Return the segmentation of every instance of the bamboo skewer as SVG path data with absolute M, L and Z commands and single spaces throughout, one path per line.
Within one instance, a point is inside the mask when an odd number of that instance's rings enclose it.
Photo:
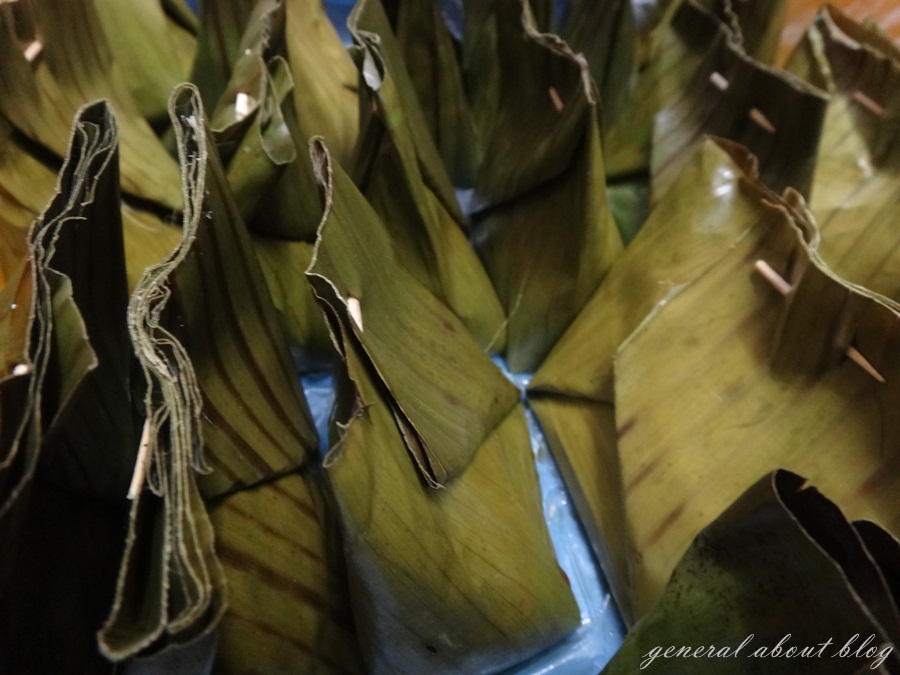
M 768 263 L 763 260 L 757 260 L 755 264 L 755 268 L 759 274 L 775 288 L 781 295 L 785 296 L 792 290 L 792 286 L 771 267 Z M 882 383 L 886 383 L 885 379 L 859 351 L 851 345 L 846 348 L 845 353 L 850 359 L 875 379 Z

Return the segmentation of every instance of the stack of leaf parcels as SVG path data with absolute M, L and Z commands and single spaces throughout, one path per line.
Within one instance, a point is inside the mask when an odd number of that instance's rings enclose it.
M 727 672 L 853 672 L 872 665 L 896 673 L 900 632 L 900 243 L 900 50 L 875 27 L 823 8 L 782 71 L 772 68 L 785 11 L 784 1 L 672 0 L 636 23 L 627 1 L 358 0 L 348 20 L 352 46 L 343 46 L 319 0 L 224 0 L 204 2 L 197 17 L 179 0 L 20 0 L 0 6 L 0 673 L 114 672 L 123 660 L 161 672 L 272 673 L 493 673 L 510 667 L 558 642 L 579 625 L 579 611 L 546 530 L 524 405 L 534 408 L 630 633 L 606 671 L 630 674 L 656 645 L 775 643 L 788 632 L 799 645 L 871 633 L 879 651 L 799 667 L 789 660 L 729 664 Z M 319 439 L 297 372 L 331 370 L 337 386 L 328 438 Z M 500 354 L 513 372 L 534 373 L 524 401 L 491 356 Z M 659 661 L 654 672 L 685 672 L 683 663 Z

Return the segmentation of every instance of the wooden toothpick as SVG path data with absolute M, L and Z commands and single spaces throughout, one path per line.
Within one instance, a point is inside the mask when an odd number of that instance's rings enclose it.
M 42 52 L 43 46 L 41 42 L 36 40 L 29 43 L 25 48 L 23 52 L 26 59 L 29 63 L 33 63 Z
M 249 115 L 252 104 L 256 102 L 250 96 L 240 91 L 236 96 L 235 105 L 235 119 L 239 121 L 243 120 Z
M 555 88 L 551 86 L 548 90 L 548 94 L 557 112 L 561 112 L 564 108 L 564 104 L 559 94 Z
M 143 484 L 150 447 L 150 421 L 148 417 L 145 421 L 140 441 L 139 449 L 131 482 L 129 488 L 127 496 L 128 500 L 133 500 L 139 492 Z
M 782 277 L 764 260 L 757 260 L 755 264 L 755 268 L 781 295 L 785 296 L 792 290 L 792 286 Z M 845 354 L 855 363 L 876 380 L 881 383 L 886 383 L 885 379 L 859 351 L 851 345 L 845 350 Z
M 356 298 L 352 297 L 348 297 L 347 302 L 348 313 L 357 325 L 361 332 L 363 330 L 363 321 L 360 301 Z
M 860 90 L 855 90 L 852 96 L 853 100 L 855 101 L 877 117 L 883 117 L 885 113 L 885 108 L 879 104 Z
M 774 134 L 776 132 L 776 128 L 772 122 L 757 108 L 751 108 L 748 114 L 750 119 L 760 127 L 770 134 Z
M 730 83 L 722 74 L 717 71 L 713 71 L 710 75 L 709 80 L 715 87 L 721 91 L 724 91 L 728 89 Z

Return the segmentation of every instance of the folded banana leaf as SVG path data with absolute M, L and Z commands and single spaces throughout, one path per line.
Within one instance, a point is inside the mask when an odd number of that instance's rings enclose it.
M 210 518 L 216 533 L 216 553 L 228 580 L 229 608 L 221 622 L 214 668 L 215 673 L 363 673 L 361 654 L 354 629 L 337 526 L 327 515 L 317 482 L 309 475 L 292 474 L 256 487 L 230 495 L 210 505 Z
M 545 527 L 523 408 L 515 405 L 479 447 L 466 471 L 443 490 L 428 490 L 410 458 L 404 432 L 355 335 L 346 311 L 334 308 L 331 325 L 348 369 L 339 396 L 335 437 L 325 463 L 340 518 L 349 567 L 354 612 L 369 673 L 495 673 L 557 641 L 578 624 L 578 611 L 565 577 L 558 566 Z
M 672 290 L 693 280 L 718 260 L 729 247 L 746 236 L 761 218 L 757 205 L 760 194 L 742 177 L 755 171 L 753 156 L 729 142 L 708 140 L 697 148 L 694 157 L 662 201 L 666 208 L 658 208 L 532 378 L 527 395 L 549 440 L 550 446 L 596 554 L 606 574 L 626 624 L 635 620 L 631 578 L 633 561 L 625 530 L 624 497 L 617 443 L 612 372 L 614 354 L 622 342 Z
M 621 250 L 621 240 L 607 205 L 600 136 L 597 92 L 584 61 L 555 36 L 536 32 L 526 4 L 523 14 L 518 3 L 500 2 L 495 17 L 501 78 L 491 134 L 474 193 L 484 209 L 474 215 L 473 242 L 493 282 L 508 318 L 507 362 L 512 371 L 533 371 L 594 291 Z
M 364 114 L 359 155 L 353 169 L 357 184 L 390 231 L 397 261 L 410 271 L 421 284 L 450 307 L 485 350 L 501 351 L 505 346 L 505 331 L 503 310 L 485 270 L 469 243 L 463 230 L 466 225 L 438 151 L 428 131 L 423 112 L 416 103 L 416 94 L 385 12 L 378 0 L 367 0 L 356 5 L 348 23 L 357 46 L 357 58 L 361 71 L 360 83 L 361 99 L 372 102 L 373 114 Z
M 685 82 L 681 95 L 658 112 L 655 118 L 651 159 L 653 202 L 663 195 L 689 159 L 695 142 L 705 134 L 724 137 L 744 145 L 759 159 L 760 180 L 778 193 L 791 186 L 805 196 L 809 196 L 827 101 L 826 94 L 787 72 L 772 70 L 748 56 L 734 39 L 733 30 L 691 0 L 686 0 L 673 17 L 671 30 L 687 34 L 706 45 L 703 60 L 697 65 L 689 82 Z
M 4 37 L 0 44 L 0 111 L 22 134 L 62 157 L 66 152 L 71 119 L 81 106 L 93 100 L 108 98 L 119 119 L 123 191 L 173 210 L 180 208 L 181 196 L 179 191 L 177 167 L 142 116 L 110 55 L 109 48 L 93 3 L 73 3 L 59 0 L 3 3 L 0 13 Z M 40 52 L 30 63 L 20 46 L 20 33 L 28 46 L 37 42 Z M 89 35 L 91 39 L 69 39 L 73 35 Z
M 468 189 L 473 186 L 479 161 L 479 147 L 473 114 L 467 96 L 463 65 L 458 57 L 457 46 L 448 26 L 441 3 L 435 0 L 423 2 L 389 2 L 383 3 L 389 16 L 394 17 L 393 28 L 402 61 L 408 65 L 408 84 L 414 93 L 423 117 L 422 121 L 434 142 L 454 186 Z M 410 100 L 405 94 L 402 103 L 409 104 Z
M 788 68 L 831 94 L 824 125 L 809 207 L 818 222 L 822 237 L 818 249 L 822 257 L 835 271 L 851 281 L 865 286 L 894 300 L 900 300 L 900 276 L 896 262 L 897 237 L 894 222 L 899 214 L 897 204 L 899 196 L 897 185 L 900 151 L 896 136 L 896 110 L 900 102 L 900 49 L 873 28 L 857 24 L 834 8 L 822 9 L 789 61 Z
M 356 68 L 326 14 L 321 0 L 284 0 L 286 16 L 285 39 L 288 59 L 295 84 L 294 101 L 298 124 L 303 136 L 302 149 L 312 136 L 323 136 L 335 156 L 344 166 L 349 166 L 357 140 L 359 128 L 359 117 Z
M 213 532 L 193 469 L 206 470 L 201 489 L 207 499 L 295 470 L 314 447 L 315 437 L 304 401 L 292 374 L 286 346 L 259 268 L 210 139 L 197 89 L 185 86 L 173 94 L 171 115 L 179 146 L 186 199 L 183 242 L 161 265 L 148 268 L 129 305 L 129 327 L 149 386 L 145 401 L 149 493 L 140 492 L 133 507 L 127 551 L 122 565 L 116 603 L 99 639 L 102 651 L 117 661 L 143 650 L 196 639 L 215 627 L 224 612 L 224 577 L 212 548 Z
M 119 63 L 122 76 L 141 114 L 148 120 L 165 123 L 167 119 L 167 105 L 170 91 L 187 78 L 195 57 L 196 41 L 194 34 L 180 23 L 177 17 L 172 17 L 161 0 L 139 0 L 123 3 L 112 0 L 93 0 L 104 33 L 107 39 L 113 59 Z
M 481 444 L 516 404 L 519 395 L 456 316 L 398 263 L 389 231 L 337 163 L 333 162 L 321 141 L 314 141 L 311 148 L 316 174 L 324 189 L 327 208 L 307 275 L 326 316 L 336 312 L 354 317 L 349 326 L 387 390 L 392 410 L 425 479 L 434 487 L 442 486 L 465 471 Z
M 96 651 L 94 636 L 114 591 L 115 561 L 122 553 L 122 530 L 127 518 L 126 491 L 137 450 L 138 416 L 132 401 L 132 353 L 125 320 L 127 293 L 119 202 L 117 131 L 106 104 L 98 103 L 79 111 L 55 196 L 29 231 L 27 255 L 6 282 L 0 308 L 4 347 L 0 389 L 2 440 L 0 451 L 0 543 L 5 552 L 0 565 L 0 598 L 5 609 L 0 618 L 0 667 L 5 672 L 49 672 L 63 668 L 106 673 L 112 668 Z M 104 265 L 88 264 L 102 258 Z
M 53 170 L 44 163 L 42 155 L 22 142 L 8 123 L 0 117 L 0 190 L 4 196 L 0 203 L 0 221 L 4 221 L 2 228 L 3 244 L 0 248 L 0 264 L 11 269 L 24 259 L 29 225 L 43 211 L 44 207 L 54 194 L 57 178 Z M 160 261 L 180 239 L 180 231 L 150 211 L 133 206 L 123 201 L 121 207 L 128 281 L 129 289 L 133 289 L 146 266 Z
M 242 54 L 240 47 L 249 26 L 254 7 L 272 3 L 259 3 L 254 0 L 220 0 L 216 2 L 205 2 L 199 5 L 199 13 L 196 54 L 190 79 L 197 87 L 206 107 L 212 110 L 224 91 L 232 75 L 235 64 Z M 253 34 L 258 38 L 259 32 Z
M 679 100 L 697 72 L 722 38 L 713 24 L 720 25 L 736 51 L 752 59 L 768 64 L 774 57 L 783 22 L 786 3 L 782 0 L 748 3 L 713 0 L 700 2 L 682 0 L 662 4 L 646 42 L 647 56 L 635 85 L 623 106 L 624 113 L 606 131 L 604 142 L 606 174 L 611 179 L 630 178 L 649 168 L 655 115 Z
M 850 517 L 868 519 L 894 533 L 900 531 L 900 503 L 895 499 L 900 481 L 894 410 L 900 373 L 897 359 L 900 322 L 896 306 L 864 288 L 850 285 L 832 273 L 801 237 L 813 227 L 793 205 L 770 194 L 759 201 L 760 221 L 739 241 L 735 242 L 702 276 L 666 297 L 619 349 L 615 358 L 615 408 L 628 534 L 635 560 L 633 582 L 637 615 L 646 611 L 662 590 L 676 562 L 699 531 L 764 472 L 780 467 L 804 474 L 823 488 Z M 756 259 L 765 261 L 791 285 L 786 300 L 752 270 Z M 886 385 L 845 356 L 849 349 L 862 353 Z
M 304 372 L 327 369 L 336 359 L 336 353 L 323 317 L 310 285 L 306 282 L 305 273 L 312 261 L 314 245 L 303 241 L 287 241 L 279 238 L 253 234 L 251 238 L 275 308 L 278 312 L 282 327 L 290 343 L 299 347 L 294 352 L 295 362 L 299 371 Z
M 698 535 L 675 568 L 667 587 L 647 615 L 636 625 L 603 674 L 633 673 L 642 670 L 663 673 L 824 673 L 895 672 L 900 666 L 896 650 L 900 641 L 897 588 L 889 582 L 900 547 L 894 538 L 870 522 L 849 523 L 838 508 L 800 476 L 783 470 L 762 477 Z
M 282 106 L 286 98 L 290 96 L 293 84 L 286 61 L 277 55 L 267 65 L 260 54 L 247 54 L 238 63 L 236 72 L 216 110 L 211 121 L 218 149 L 227 168 L 227 178 L 242 218 L 248 222 L 259 209 L 283 174 L 287 166 L 297 159 L 297 150 L 283 115 Z M 217 123 L 223 109 L 232 120 L 219 134 Z M 237 103 L 243 95 L 250 103 L 250 110 L 237 113 Z M 315 197 L 315 192 L 310 190 L 310 195 Z

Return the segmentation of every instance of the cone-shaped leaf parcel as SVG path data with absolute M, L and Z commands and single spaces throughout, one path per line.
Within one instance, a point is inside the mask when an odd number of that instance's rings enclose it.
M 370 273 L 369 253 L 382 253 L 383 226 L 322 145 L 313 145 L 314 161 L 326 189 L 328 207 L 310 274 L 347 369 L 340 388 L 334 441 L 326 462 L 331 491 L 339 512 L 348 559 L 355 618 L 371 672 L 470 672 L 509 665 L 561 637 L 577 620 L 577 611 L 565 579 L 557 565 L 541 516 L 540 501 L 523 412 L 499 373 L 449 311 L 408 278 L 404 292 L 417 299 L 417 314 L 405 318 L 403 297 L 395 298 L 388 325 L 377 315 L 385 281 Z M 379 350 L 393 329 L 418 336 L 406 349 L 422 349 L 411 358 L 432 378 L 405 390 L 420 392 L 415 402 L 405 398 L 403 372 Z M 470 442 L 462 465 L 450 465 L 441 446 L 434 452 L 432 425 L 419 435 L 416 425 L 439 412 L 441 426 L 454 425 L 457 443 Z M 447 396 L 444 361 L 450 357 L 459 365 L 470 359 L 465 400 Z M 442 488 L 434 490 L 433 457 L 454 470 Z M 408 418 L 403 405 L 412 405 Z

